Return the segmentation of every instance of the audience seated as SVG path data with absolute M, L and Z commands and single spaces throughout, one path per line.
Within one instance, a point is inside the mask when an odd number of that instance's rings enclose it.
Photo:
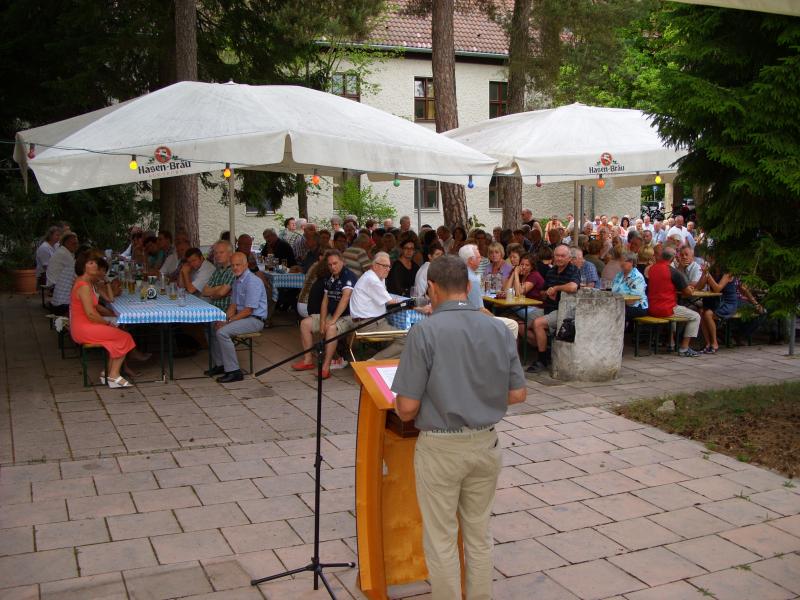
M 636 267 L 638 256 L 632 252 L 625 252 L 622 257 L 621 270 L 614 278 L 611 292 L 625 296 L 634 296 L 638 298 L 625 301 L 625 318 L 627 323 L 635 318 L 647 315 L 648 303 L 646 292 L 647 284 L 643 275 Z

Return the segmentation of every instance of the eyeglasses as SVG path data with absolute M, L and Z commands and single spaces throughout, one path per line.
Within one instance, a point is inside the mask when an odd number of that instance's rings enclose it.
M 375 265 L 380 266 L 386 268 L 390 268 L 391 266 L 390 264 L 382 263 L 374 263 Z

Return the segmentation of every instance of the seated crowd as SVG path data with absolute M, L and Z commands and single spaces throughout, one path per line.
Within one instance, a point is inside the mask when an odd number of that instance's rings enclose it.
M 227 383 L 243 378 L 232 343 L 235 336 L 260 330 L 273 314 L 271 282 L 259 266 L 268 257 L 305 276 L 302 290 L 278 289 L 278 306 L 298 311 L 303 348 L 312 348 L 314 333 L 330 338 L 354 328 L 359 322 L 384 314 L 395 296 L 425 296 L 429 263 L 442 255 L 457 255 L 467 264 L 470 283 L 469 303 L 488 314 L 483 301 L 484 292 L 512 290 L 515 296 L 540 301 L 540 305 L 514 308 L 503 318 L 508 327 L 539 352 L 529 371 L 543 370 L 549 363 L 548 339 L 555 331 L 561 292 L 573 293 L 580 287 L 602 287 L 626 296 L 626 322 L 641 316 L 680 317 L 687 322 L 679 346 L 679 356 L 698 356 L 690 344 L 702 329 L 705 346 L 700 352 L 714 353 L 718 350 L 717 321 L 734 316 L 743 304 L 750 304 L 759 315 L 765 313 L 746 286 L 709 255 L 703 261 L 693 253 L 705 236 L 679 215 L 664 222 L 600 215 L 577 231 L 577 247 L 570 245 L 576 228 L 571 214 L 565 222 L 554 216 L 543 226 L 524 208 L 520 229 L 471 229 L 422 226 L 417 234 L 406 215 L 395 228 L 391 218 L 379 223 L 370 219 L 360 227 L 355 217 L 332 218 L 327 229 L 301 219 L 287 218 L 281 230 L 264 229 L 264 245 L 254 250 L 252 236 L 240 234 L 235 248 L 224 232 L 207 255 L 191 245 L 186 232 L 145 232 L 136 226 L 130 230 L 130 244 L 119 256 L 142 266 L 145 274 L 161 276 L 193 295 L 224 310 L 227 319 L 206 332 L 212 361 L 207 374 Z M 118 387 L 127 383 L 120 373 L 124 358 L 134 347 L 130 334 L 96 329 L 114 319 L 108 306 L 119 293 L 119 282 L 104 283 L 108 265 L 100 252 L 79 244 L 78 236 L 64 227 L 51 227 L 36 253 L 37 271 L 41 283 L 52 287 L 52 311 L 73 317 L 72 334 L 76 341 L 94 339 L 106 347 L 112 359 L 106 381 Z M 322 375 L 328 378 L 331 369 L 347 365 L 342 358 L 334 359 L 336 344 L 327 344 Z M 378 354 L 377 358 L 399 357 L 403 342 L 400 338 Z M 301 370 L 316 368 L 311 352 L 292 367 Z M 692 295 L 700 289 L 719 293 L 719 297 L 698 299 Z M 373 323 L 371 329 L 390 330 L 388 322 Z

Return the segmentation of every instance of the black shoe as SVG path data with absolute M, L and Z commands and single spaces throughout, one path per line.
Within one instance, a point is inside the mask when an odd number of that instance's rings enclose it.
M 204 371 L 204 375 L 211 377 L 219 375 L 221 375 L 226 372 L 225 371 L 223 366 L 216 366 L 208 370 Z
M 237 371 L 227 372 L 221 377 L 217 378 L 217 383 L 228 383 L 242 381 L 244 378 L 243 374 L 241 370 L 235 370 Z
M 541 361 L 537 361 L 537 362 L 532 364 L 527 368 L 527 372 L 531 373 L 535 373 L 546 370 L 548 368 Z

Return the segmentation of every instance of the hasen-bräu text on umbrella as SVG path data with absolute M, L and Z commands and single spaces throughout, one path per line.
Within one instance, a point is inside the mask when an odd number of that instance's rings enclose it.
M 191 168 L 192 164 L 190 160 L 173 160 L 168 163 L 160 164 L 139 165 L 137 170 L 139 174 L 146 175 L 166 175 L 185 169 Z

